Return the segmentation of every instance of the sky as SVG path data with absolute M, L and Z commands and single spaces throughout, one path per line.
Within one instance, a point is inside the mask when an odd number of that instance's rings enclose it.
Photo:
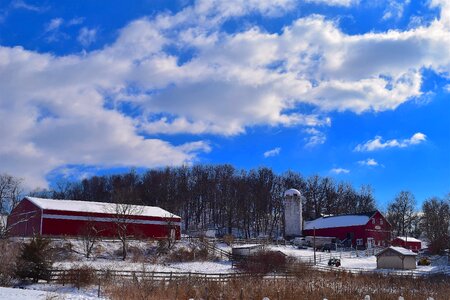
M 445 0 L 303 0 L 232 0 L 224 1 L 150 0 L 136 1 L 98 0 L 61 1 L 1 0 L 0 5 L 0 172 L 23 178 L 27 189 L 50 187 L 59 179 L 79 180 L 90 176 L 169 166 L 228 163 L 243 169 L 269 167 L 279 174 L 291 169 L 307 176 L 316 174 L 351 183 L 356 187 L 365 184 L 372 185 L 377 203 L 383 208 L 401 190 L 411 190 L 419 204 L 431 196 L 443 197 L 450 191 L 450 3 Z

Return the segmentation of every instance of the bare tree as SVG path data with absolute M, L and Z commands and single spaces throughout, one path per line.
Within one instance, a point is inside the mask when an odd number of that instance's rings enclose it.
M 22 185 L 23 179 L 15 177 L 5 173 L 6 174 L 0 174 L 0 214 L 8 213 L 19 203 L 22 192 L 23 192 Z
M 387 214 L 387 218 L 393 228 L 394 234 L 405 236 L 412 232 L 412 227 L 415 218 L 417 218 L 415 197 L 411 192 L 407 191 L 401 191 L 396 197 L 393 202 L 388 205 Z
M 99 228 L 94 220 L 90 219 L 86 223 L 84 227 L 82 228 L 80 233 L 82 241 L 83 248 L 86 258 L 90 258 L 90 256 L 96 243 L 100 240 L 100 233 L 104 230 L 100 228 Z
M 450 196 L 449 199 L 445 200 L 434 198 L 429 199 L 424 202 L 422 207 L 423 215 L 421 225 L 424 232 L 426 236 L 430 242 L 430 248 L 434 253 L 438 253 L 445 248 L 450 246 L 450 238 L 449 234 L 450 222 Z
M 130 225 L 135 222 L 132 216 L 141 215 L 143 212 L 143 207 L 126 203 L 124 197 L 122 193 L 118 192 L 115 197 L 116 202 L 111 207 L 112 212 L 111 211 L 108 213 L 112 213 L 115 232 L 122 245 L 122 258 L 124 261 L 127 257 L 127 248 L 128 241 L 131 235 Z

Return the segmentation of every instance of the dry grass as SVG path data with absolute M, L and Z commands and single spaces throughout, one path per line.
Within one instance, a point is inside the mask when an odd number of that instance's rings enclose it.
M 97 283 L 98 281 L 95 270 L 93 268 L 86 266 L 81 266 L 79 267 L 75 267 L 67 271 L 58 279 L 57 283 L 62 284 L 70 284 L 78 287 L 82 287 L 92 285 Z
M 450 280 L 446 277 L 425 278 L 421 279 L 360 275 L 355 275 L 344 273 L 327 273 L 308 271 L 295 279 L 271 280 L 262 280 L 258 278 L 237 279 L 223 283 L 198 280 L 163 282 L 154 282 L 145 280 L 123 281 L 119 284 L 110 283 L 104 290 L 112 299 L 150 299 L 247 299 L 262 299 L 266 297 L 285 300 L 304 299 L 321 300 L 325 298 L 334 300 L 363 299 L 365 295 L 370 295 L 372 299 L 378 300 L 391 299 L 397 299 L 400 295 L 407 299 L 426 299 L 431 296 L 435 299 L 447 299 L 450 292 Z
M 20 244 L 6 240 L 0 240 L 0 286 L 7 286 L 11 285 L 14 279 L 16 270 L 16 262 L 18 255 L 20 252 Z
M 270 272 L 274 272 L 285 271 L 288 260 L 286 256 L 282 253 L 277 251 L 269 251 L 263 250 L 249 256 L 247 256 L 237 263 L 236 266 L 239 270 L 246 273 L 257 274 L 265 274 Z

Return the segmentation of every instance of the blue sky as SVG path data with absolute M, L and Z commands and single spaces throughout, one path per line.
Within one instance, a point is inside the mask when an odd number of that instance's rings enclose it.
M 27 188 L 45 187 L 61 178 L 79 179 L 88 176 L 171 165 L 206 163 L 227 163 L 246 169 L 268 166 L 281 173 L 289 169 L 308 175 L 316 174 L 350 182 L 356 186 L 371 184 L 381 208 L 401 190 L 411 190 L 419 203 L 431 196 L 442 197 L 450 192 L 450 7 L 446 0 L 401 1 L 391 0 L 363 1 L 352 0 L 166 1 L 66 1 L 48 1 L 14 0 L 0 2 L 0 171 L 24 178 Z

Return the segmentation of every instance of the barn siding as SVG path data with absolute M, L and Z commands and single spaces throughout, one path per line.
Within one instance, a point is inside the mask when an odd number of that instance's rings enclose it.
M 421 248 L 421 242 L 405 241 L 401 239 L 397 238 L 396 238 L 392 241 L 392 245 L 395 246 L 399 246 L 404 248 L 409 249 L 415 252 L 418 252 Z
M 10 236 L 32 236 L 37 234 L 41 234 L 45 236 L 79 236 L 85 234 L 87 226 L 94 226 L 99 232 L 98 237 L 112 238 L 117 236 L 117 232 L 114 214 L 55 210 L 43 210 L 32 202 L 25 198 L 21 201 L 8 218 L 8 224 L 16 224 L 10 232 Z M 130 222 L 127 228 L 127 235 L 139 238 L 164 238 L 169 237 L 172 229 L 175 231 L 175 239 L 181 239 L 180 225 L 181 219 L 177 217 L 164 218 L 160 217 L 135 215 L 125 217 Z M 108 220 L 106 221 L 94 221 L 96 220 Z
M 32 236 L 41 233 L 41 209 L 30 201 L 25 199 L 18 204 L 12 211 L 8 218 L 8 227 L 10 227 L 9 236 Z
M 363 239 L 363 244 L 367 247 L 367 238 L 373 238 L 375 242 L 375 246 L 386 246 L 390 239 L 390 231 L 391 227 L 390 225 L 381 213 L 377 211 L 369 220 L 367 224 L 363 225 L 349 226 L 335 227 L 331 228 L 315 229 L 315 236 L 335 237 L 341 240 L 346 239 L 349 235 L 353 235 L 352 242 L 353 245 L 356 245 L 356 239 Z M 303 231 L 304 236 L 314 236 L 314 230 L 310 229 Z M 371 223 L 373 218 L 375 220 L 375 224 Z

